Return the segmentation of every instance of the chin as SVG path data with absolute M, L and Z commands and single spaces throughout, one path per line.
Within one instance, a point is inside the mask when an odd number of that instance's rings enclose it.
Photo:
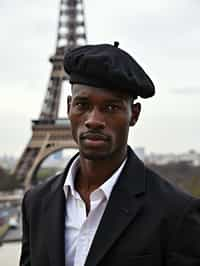
M 109 153 L 105 153 L 104 151 L 104 153 L 96 152 L 97 151 L 91 152 L 81 151 L 81 153 L 82 157 L 88 160 L 98 161 L 99 160 L 106 160 L 110 158 L 111 158 Z

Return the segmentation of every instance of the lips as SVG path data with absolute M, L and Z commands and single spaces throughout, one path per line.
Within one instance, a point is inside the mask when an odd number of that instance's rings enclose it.
M 83 133 L 80 138 L 81 138 L 82 142 L 83 140 L 86 146 L 95 147 L 95 148 L 99 147 L 103 145 L 105 145 L 105 143 L 109 141 L 109 137 L 101 133 L 96 133 L 86 132 L 88 133 Z
M 103 134 L 99 133 L 94 133 L 86 132 L 88 133 L 84 133 L 81 135 L 81 139 L 91 140 L 96 141 L 108 141 L 109 139 L 109 137 Z

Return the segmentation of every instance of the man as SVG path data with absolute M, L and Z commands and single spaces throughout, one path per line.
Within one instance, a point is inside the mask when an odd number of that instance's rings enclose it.
M 25 194 L 23 202 L 23 236 L 21 260 L 20 265 L 43 266 L 150 266 L 200 266 L 200 201 L 180 191 L 146 167 L 137 157 L 127 143 L 129 127 L 135 125 L 139 116 L 141 107 L 135 100 L 139 96 L 145 98 L 154 96 L 154 85 L 147 75 L 131 56 L 119 48 L 116 42 L 114 46 L 105 44 L 79 47 L 65 54 L 64 66 L 72 85 L 72 96 L 68 98 L 68 115 L 71 122 L 72 134 L 79 148 L 79 153 L 71 159 L 63 174 L 54 177 Z

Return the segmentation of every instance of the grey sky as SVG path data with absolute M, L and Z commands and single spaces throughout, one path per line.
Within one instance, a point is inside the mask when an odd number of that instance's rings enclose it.
M 88 37 L 89 43 L 112 43 L 117 39 L 120 43 L 120 47 L 131 53 L 135 59 L 139 62 L 154 81 L 156 88 L 156 94 L 154 98 L 142 101 L 143 109 L 138 125 L 131 131 L 129 142 L 133 146 L 145 146 L 148 152 L 181 152 L 193 149 L 200 151 L 199 137 L 200 133 L 200 76 L 199 72 L 200 66 L 200 2 L 196 0 L 143 0 L 137 1 L 129 0 L 125 1 L 103 0 L 85 0 L 86 18 Z M 1 91 L 0 112 L 1 129 L 0 134 L 0 155 L 5 153 L 19 155 L 31 136 L 30 125 L 30 119 L 38 117 L 49 77 L 51 66 L 47 59 L 55 52 L 55 46 L 59 0 L 50 1 L 26 0 L 5 1 L 1 0 L 0 7 L 0 30 L 1 34 L 0 53 L 0 87 Z M 65 112 L 66 92 L 65 90 L 62 105 L 62 117 Z

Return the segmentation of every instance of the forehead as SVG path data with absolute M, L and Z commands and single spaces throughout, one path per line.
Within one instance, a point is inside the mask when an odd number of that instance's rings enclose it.
M 106 88 L 99 88 L 82 84 L 73 84 L 72 87 L 72 97 L 79 97 L 77 96 L 85 97 L 94 96 L 106 98 L 112 99 L 123 100 L 128 99 L 131 97 L 127 94 L 129 93 L 121 92 L 123 91 L 119 89 L 113 90 Z

